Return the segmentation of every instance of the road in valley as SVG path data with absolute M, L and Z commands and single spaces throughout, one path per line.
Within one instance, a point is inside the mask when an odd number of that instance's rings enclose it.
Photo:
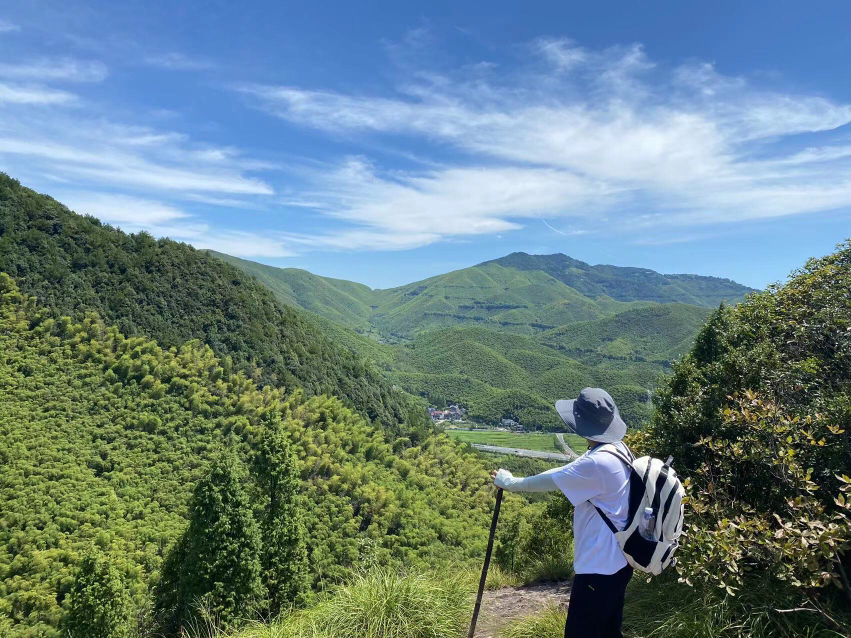
M 565 442 L 563 433 L 556 433 L 557 440 L 560 446 L 571 459 L 576 459 L 579 455 Z
M 487 445 L 473 443 L 472 447 L 478 450 L 486 452 L 511 455 L 524 457 L 563 461 L 568 462 L 576 457 L 564 454 L 534 450 Z

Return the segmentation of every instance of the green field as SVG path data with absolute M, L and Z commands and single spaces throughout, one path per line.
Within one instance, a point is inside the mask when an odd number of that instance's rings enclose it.
M 447 429 L 447 434 L 465 442 L 552 452 L 562 452 L 561 448 L 557 445 L 555 435 L 551 433 L 516 433 L 492 430 L 484 431 L 464 431 Z M 587 447 L 583 438 L 570 434 L 565 434 L 565 440 L 573 450 L 579 453 L 583 453 Z

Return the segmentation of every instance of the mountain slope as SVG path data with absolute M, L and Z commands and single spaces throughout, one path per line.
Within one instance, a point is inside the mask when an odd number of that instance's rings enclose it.
M 754 290 L 727 279 L 689 274 L 664 275 L 648 269 L 605 265 L 592 266 L 586 263 L 561 254 L 545 255 L 534 255 L 518 252 L 489 262 L 523 271 L 542 271 L 589 297 L 609 296 L 618 301 L 652 301 L 660 303 L 678 302 L 711 307 L 719 305 L 722 301 L 735 302 L 740 300 Z
M 382 433 L 336 399 L 267 387 L 262 389 L 196 341 L 168 350 L 145 338 L 128 338 L 91 315 L 80 324 L 58 319 L 19 293 L 12 279 L 0 272 L 0 532 L 0 632 L 5 638 L 60 637 L 59 625 L 67 607 L 71 575 L 78 560 L 94 544 L 117 564 L 134 604 L 142 610 L 167 550 L 185 527 L 187 501 L 193 485 L 222 445 L 232 445 L 248 464 L 265 427 L 281 427 L 291 441 L 299 459 L 313 582 L 333 583 L 360 564 L 457 565 L 480 556 L 485 542 L 491 499 L 486 472 L 479 461 L 441 434 L 414 448 L 406 438 L 387 444 Z
M 542 333 L 539 337 L 542 343 L 569 351 L 574 354 L 595 353 L 616 358 L 636 358 L 666 362 L 676 360 L 690 349 L 696 333 L 710 315 L 712 310 L 702 307 L 677 303 L 673 304 L 656 304 L 619 313 L 613 316 L 593 321 L 578 322 Z
M 156 240 L 143 233 L 132 235 L 102 224 L 94 218 L 76 215 L 51 198 L 23 187 L 16 181 L 0 173 L 0 269 L 14 277 L 24 294 L 35 296 L 54 312 L 80 318 L 92 310 L 127 334 L 153 337 L 164 347 L 177 346 L 196 338 L 211 346 L 216 355 L 229 358 L 259 384 L 304 388 L 308 394 L 334 394 L 396 432 L 426 425 L 420 411 L 413 411 L 406 397 L 392 390 L 378 372 L 349 350 L 330 344 L 312 319 L 297 309 L 277 303 L 269 290 L 238 269 L 190 246 L 165 239 Z
M 368 286 L 344 280 L 322 277 L 300 269 L 293 268 L 281 269 L 234 257 L 214 251 L 205 251 L 234 265 L 254 277 L 271 291 L 279 301 L 291 306 L 299 307 L 362 332 L 368 330 L 374 293 Z
M 646 421 L 650 413 L 649 392 L 666 370 L 667 362 L 629 360 L 623 357 L 609 357 L 593 352 L 587 355 L 570 353 L 544 345 L 536 337 L 501 333 L 490 329 L 471 327 L 456 327 L 422 333 L 409 345 L 396 348 L 397 360 L 388 373 L 389 377 L 409 392 L 429 397 L 432 402 L 457 401 L 467 406 L 471 417 L 477 420 L 494 423 L 505 417 L 512 417 L 530 426 L 560 429 L 562 424 L 552 407 L 557 399 L 576 396 L 582 388 L 592 385 L 608 387 L 630 425 L 636 426 Z
M 305 309 L 364 333 L 374 331 L 389 338 L 408 339 L 421 332 L 461 325 L 489 327 L 504 332 L 533 334 L 575 322 L 599 319 L 656 303 L 681 303 L 713 308 L 722 301 L 737 302 L 753 290 L 729 280 L 695 275 L 663 275 L 647 269 L 589 265 L 564 255 L 533 255 L 514 253 L 505 257 L 387 290 L 372 290 L 360 284 L 317 276 L 302 270 L 276 268 L 221 255 L 225 259 L 255 277 L 275 293 L 279 300 Z
M 644 269 L 589 265 L 562 255 L 515 254 L 392 289 L 374 291 L 358 284 L 319 277 L 300 270 L 274 268 L 223 256 L 268 286 L 281 300 L 320 314 L 323 330 L 383 367 L 387 377 L 407 391 L 435 402 L 463 402 L 477 420 L 494 423 L 505 417 L 518 418 L 529 426 L 560 427 L 551 404 L 592 384 L 608 387 L 635 425 L 646 421 L 650 413 L 649 396 L 670 364 L 690 348 L 694 337 L 714 306 L 723 299 L 738 301 L 749 289 L 728 280 L 692 275 L 663 275 Z M 346 331 L 342 324 L 361 333 L 403 342 L 394 349 Z

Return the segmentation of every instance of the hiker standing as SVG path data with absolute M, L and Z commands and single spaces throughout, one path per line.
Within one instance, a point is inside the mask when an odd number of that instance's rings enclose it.
M 574 573 L 565 632 L 565 638 L 622 638 L 622 621 L 625 591 L 633 572 L 601 512 L 620 530 L 626 524 L 629 513 L 630 468 L 620 457 L 633 458 L 623 441 L 627 426 L 620 417 L 615 403 L 607 392 L 598 388 L 585 388 L 576 400 L 559 400 L 554 406 L 569 430 L 588 440 L 588 451 L 570 464 L 526 478 L 513 477 L 509 471 L 502 469 L 491 474 L 496 486 L 509 491 L 561 491 L 574 506 Z

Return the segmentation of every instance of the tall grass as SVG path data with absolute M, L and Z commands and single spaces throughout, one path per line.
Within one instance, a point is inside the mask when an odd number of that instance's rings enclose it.
M 408 574 L 388 569 L 377 569 L 356 576 L 352 582 L 343 586 L 308 610 L 293 613 L 274 623 L 251 625 L 231 638 L 453 638 L 462 636 L 468 626 L 473 594 L 472 581 L 467 571 L 459 575 L 439 574 Z
M 539 614 L 522 619 L 511 625 L 501 634 L 501 638 L 563 638 L 566 619 L 566 612 L 558 607 L 552 606 Z

